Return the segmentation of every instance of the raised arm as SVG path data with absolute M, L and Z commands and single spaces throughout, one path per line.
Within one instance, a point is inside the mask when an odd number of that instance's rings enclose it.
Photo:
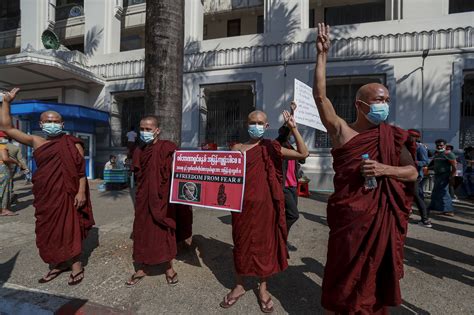
M 10 104 L 15 98 L 19 90 L 18 88 L 15 88 L 10 91 L 4 94 L 0 116 L 0 129 L 4 131 L 11 138 L 22 144 L 27 145 L 33 147 L 37 147 L 41 141 L 40 139 L 44 140 L 44 139 L 27 134 L 13 127 L 11 114 L 10 109 Z M 36 139 L 35 138 L 40 138 Z
M 322 123 L 326 128 L 330 136 L 335 136 L 340 134 L 342 125 L 344 122 L 336 113 L 331 101 L 327 98 L 326 91 L 326 67 L 329 49 L 330 47 L 330 39 L 329 35 L 330 27 L 323 24 L 324 23 L 318 23 L 318 33 L 316 46 L 317 48 L 317 58 L 316 67 L 314 75 L 313 97 L 317 106 Z
M 297 126 L 293 116 L 287 111 L 284 111 L 283 114 L 286 124 L 292 133 L 295 138 L 297 149 L 296 151 L 294 150 L 281 147 L 281 152 L 284 158 L 291 160 L 301 160 L 306 158 L 309 154 L 307 147 L 302 137 L 297 128 Z

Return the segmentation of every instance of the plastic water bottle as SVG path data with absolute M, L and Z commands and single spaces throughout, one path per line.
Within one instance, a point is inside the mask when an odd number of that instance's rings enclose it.
M 365 179 L 364 188 L 367 190 L 372 190 L 376 188 L 377 188 L 377 182 L 375 177 L 371 176 L 366 176 Z M 361 156 L 363 160 L 369 160 L 369 156 L 368 154 L 364 154 Z

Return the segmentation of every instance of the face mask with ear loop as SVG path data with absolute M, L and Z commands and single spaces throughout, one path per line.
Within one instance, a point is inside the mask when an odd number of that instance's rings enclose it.
M 365 102 L 361 100 L 358 100 L 361 102 L 368 106 L 369 106 L 370 110 L 369 113 L 365 114 L 366 113 L 362 112 L 369 122 L 375 125 L 378 125 L 383 122 L 388 118 L 389 114 L 389 104 L 385 102 L 383 103 L 374 103 L 370 104 L 370 105 Z

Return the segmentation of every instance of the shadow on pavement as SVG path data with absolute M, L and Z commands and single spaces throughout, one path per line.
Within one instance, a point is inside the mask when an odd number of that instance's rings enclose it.
M 438 224 L 440 223 L 434 223 L 432 229 L 443 232 L 447 232 L 455 235 L 459 235 L 471 238 L 474 238 L 474 232 L 468 231 L 461 229 L 449 226 L 443 225 Z
M 427 242 L 423 240 L 407 237 L 405 244 L 407 246 L 415 248 L 419 250 L 433 255 L 442 258 L 473 266 L 474 266 L 474 256 L 468 255 L 464 253 L 442 246 L 433 243 Z
M 223 216 L 217 218 L 223 223 L 227 225 L 233 224 L 232 223 L 232 215 L 227 215 Z
M 312 273 L 322 278 L 324 270 L 323 264 L 313 258 L 305 257 L 300 259 L 303 264 L 289 266 L 287 270 L 269 279 L 269 291 L 281 304 L 284 310 L 290 314 L 319 314 L 323 312 L 321 305 L 321 287 L 305 274 Z
M 200 235 L 193 235 L 193 241 L 199 253 L 199 255 L 202 261 L 212 272 L 218 281 L 225 287 L 229 289 L 233 288 L 235 284 L 234 277 L 234 265 L 232 251 L 233 246 L 227 243 Z
M 331 194 L 330 193 L 326 193 L 318 192 L 311 191 L 310 194 L 311 195 L 307 198 L 314 200 L 325 203 L 327 203 L 328 199 L 329 198 Z
M 436 256 L 429 255 L 415 250 L 405 246 L 405 264 L 409 266 L 413 267 L 421 271 L 441 279 L 445 278 L 449 278 L 461 282 L 470 286 L 474 286 L 474 272 L 468 270 L 464 268 L 450 264 L 440 260 L 436 259 Z M 439 253 L 437 251 L 437 256 Z
M 99 231 L 98 227 L 92 227 L 87 237 L 83 242 L 82 262 L 84 266 L 87 266 L 90 257 L 92 253 L 99 245 Z
M 305 212 L 300 212 L 300 213 L 305 219 L 327 226 L 327 221 L 326 217 L 318 215 Z

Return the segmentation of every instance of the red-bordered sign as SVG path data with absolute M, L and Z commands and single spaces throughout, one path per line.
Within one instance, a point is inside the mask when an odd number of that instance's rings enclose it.
M 245 186 L 245 178 L 246 154 L 239 151 L 176 151 L 174 155 L 173 164 L 170 198 L 170 203 L 177 203 L 229 211 L 241 212 L 243 201 L 243 197 Z

